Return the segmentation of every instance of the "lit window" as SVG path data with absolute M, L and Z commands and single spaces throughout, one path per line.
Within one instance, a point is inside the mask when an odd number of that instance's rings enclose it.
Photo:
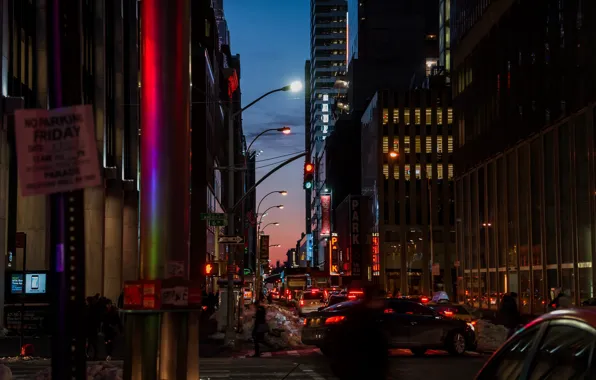
M 325 114 L 326 115 L 322 115 L 322 119 L 324 123 L 328 123 L 329 121 L 329 115 Z
M 323 104 L 322 107 L 322 111 L 324 112 L 328 112 L 329 108 L 329 105 L 327 104 Z
M 329 96 L 328 94 L 324 94 L 323 97 L 323 101 L 327 101 L 329 100 Z

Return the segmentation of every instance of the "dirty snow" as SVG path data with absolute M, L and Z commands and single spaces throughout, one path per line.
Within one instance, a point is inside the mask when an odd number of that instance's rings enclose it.
M 490 351 L 498 349 L 507 339 L 508 329 L 501 325 L 496 325 L 488 321 L 484 320 L 478 320 L 476 325 L 476 329 L 478 344 L 478 351 Z
M 87 380 L 123 380 L 123 370 L 117 366 L 109 363 L 110 362 L 101 363 L 90 365 L 87 369 Z M 36 375 L 35 380 L 51 380 L 51 367 L 40 372 Z

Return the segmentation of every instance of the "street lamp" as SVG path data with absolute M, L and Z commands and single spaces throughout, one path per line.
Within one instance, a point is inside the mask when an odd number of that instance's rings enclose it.
M 284 205 L 275 205 L 277 206 L 272 206 L 265 210 L 261 216 L 258 222 L 258 225 L 260 225 L 262 221 L 262 218 L 266 215 L 268 211 L 274 208 L 283 209 L 284 207 Z M 258 215 L 257 216 L 258 218 Z
M 236 233 L 235 226 L 235 218 L 234 214 L 235 200 L 234 192 L 236 188 L 235 183 L 235 176 L 236 172 L 232 169 L 235 167 L 235 150 L 234 144 L 236 140 L 234 137 L 234 119 L 246 110 L 264 98 L 274 93 L 284 91 L 299 91 L 303 85 L 294 82 L 289 85 L 269 91 L 256 99 L 244 107 L 234 112 L 232 108 L 233 100 L 231 96 L 228 111 L 228 118 L 227 122 L 228 142 L 228 203 L 226 212 L 228 213 L 228 235 L 232 235 Z M 225 338 L 226 343 L 233 342 L 235 334 L 234 329 L 234 283 L 233 285 L 234 275 L 233 271 L 228 271 L 227 278 L 228 283 L 227 286 L 227 322 Z M 235 250 L 232 249 L 228 257 L 228 268 L 234 266 Z M 246 158 L 249 151 L 247 148 L 247 152 L 244 156 L 244 165 L 246 168 Z M 252 141 L 254 142 L 259 135 Z
M 260 206 L 262 203 L 264 199 L 273 194 L 282 194 L 280 195 L 285 196 L 289 193 L 285 190 L 275 190 L 277 191 L 273 191 L 267 194 L 260 200 L 256 210 L 256 214 L 258 218 Z M 264 212 L 263 214 L 265 214 Z
M 280 224 L 279 222 L 273 222 L 269 223 L 263 227 L 260 231 L 261 235 L 263 233 L 266 228 L 270 225 L 277 226 L 281 225 Z
M 392 158 L 396 158 L 398 157 L 398 153 L 394 151 L 390 151 L 392 152 L 389 152 L 389 156 Z

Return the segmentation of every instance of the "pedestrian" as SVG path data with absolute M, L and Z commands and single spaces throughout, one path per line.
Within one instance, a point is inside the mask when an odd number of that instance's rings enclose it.
M 344 322 L 336 328 L 331 330 L 325 341 L 325 345 L 329 348 L 328 352 L 332 371 L 340 380 L 358 380 L 362 379 L 373 380 L 386 380 L 388 371 L 388 342 L 383 331 L 377 320 L 383 312 L 385 304 L 385 292 L 379 290 L 373 286 L 369 286 L 364 293 L 364 299 L 352 308 L 347 315 Z
M 515 333 L 518 328 L 520 324 L 520 315 L 517 304 L 517 293 L 512 292 L 503 296 L 498 314 L 498 319 L 500 323 L 508 329 L 508 334 L 507 338 L 511 337 Z
M 113 353 L 114 346 L 114 342 L 118 335 L 123 330 L 118 310 L 113 304 L 112 302 L 108 300 L 103 322 L 103 329 L 106 348 L 106 361 L 110 361 L 112 357 Z
M 259 357 L 261 354 L 260 348 L 260 344 L 264 342 L 265 335 L 269 330 L 266 319 L 266 311 L 258 299 L 255 303 L 256 312 L 255 313 L 255 320 L 252 334 L 254 345 L 255 350 L 254 357 Z
M 95 360 L 97 356 L 98 339 L 98 335 L 101 323 L 101 315 L 97 311 L 95 307 L 95 299 L 92 297 L 87 297 L 86 302 L 86 316 L 85 320 L 86 328 L 87 350 L 87 358 L 91 360 Z

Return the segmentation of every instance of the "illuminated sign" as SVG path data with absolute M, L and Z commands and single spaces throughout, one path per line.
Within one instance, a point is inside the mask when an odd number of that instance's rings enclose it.
M 322 211 L 320 235 L 323 236 L 330 236 L 331 232 L 331 195 L 328 194 L 320 196 L 321 208 Z
M 336 276 L 340 274 L 339 269 L 339 265 L 338 242 L 338 238 L 335 232 L 329 241 L 329 246 L 330 264 L 331 262 L 330 269 L 330 275 Z
M 372 275 L 375 276 L 379 276 L 380 274 L 380 265 L 379 242 L 379 238 L 378 233 L 373 233 L 372 240 Z
M 352 257 L 352 265 L 351 272 L 352 276 L 360 277 L 362 274 L 362 251 L 360 231 L 361 224 L 360 223 L 360 199 L 356 198 L 351 198 L 350 203 L 350 225 Z

